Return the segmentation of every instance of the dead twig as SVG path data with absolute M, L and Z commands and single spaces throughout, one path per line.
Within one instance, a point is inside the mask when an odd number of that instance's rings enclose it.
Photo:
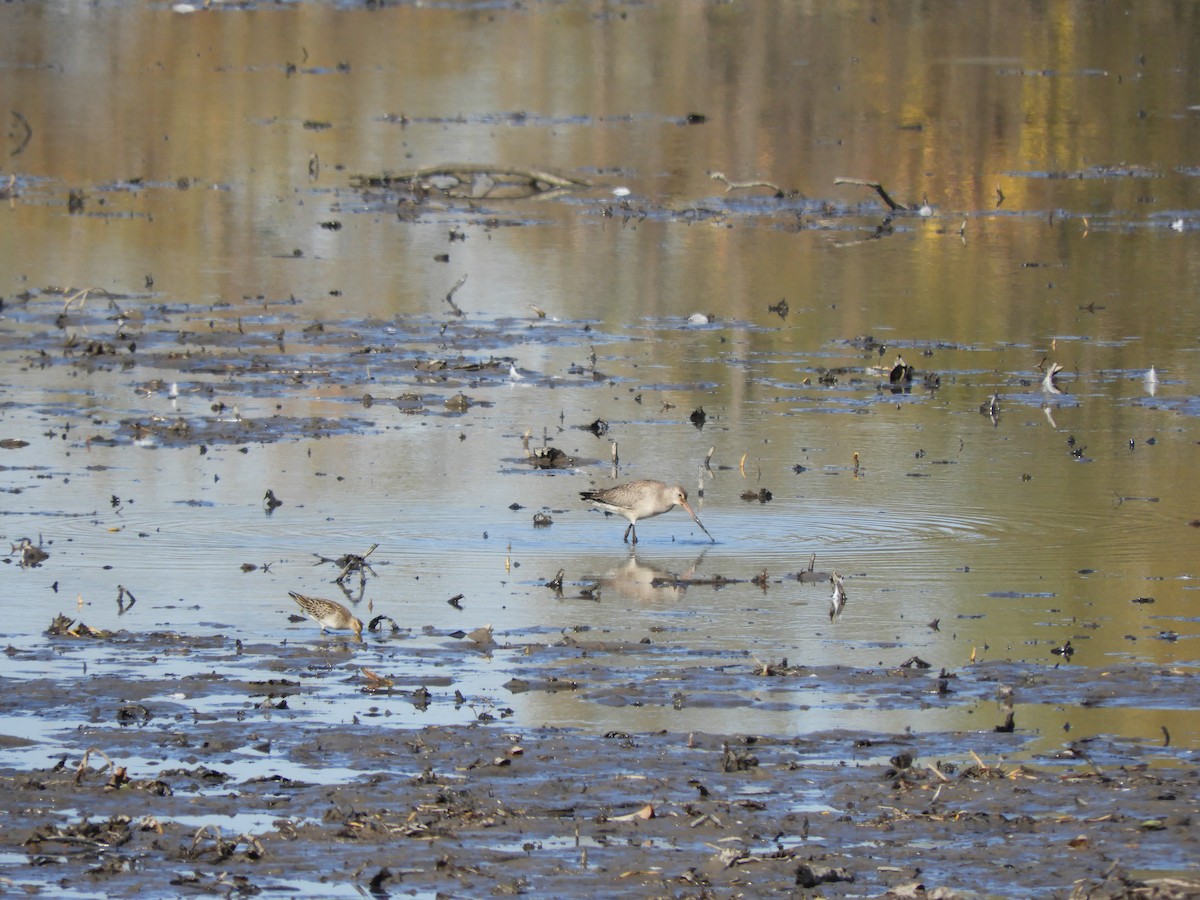
M 592 186 L 586 180 L 564 176 L 544 170 L 534 168 L 484 165 L 467 163 L 447 163 L 427 166 L 401 173 L 386 173 L 379 175 L 354 175 L 349 181 L 354 188 L 388 188 L 404 184 L 423 189 L 440 189 L 450 193 L 457 189 L 469 189 L 473 197 L 491 196 L 495 189 L 516 184 L 522 185 L 532 194 L 542 194 L 554 191 L 586 188 Z M 435 183 L 438 178 L 451 180 L 457 184 L 449 186 Z
M 445 300 L 449 305 L 453 313 L 460 317 L 465 316 L 463 310 L 457 306 L 453 300 L 454 295 L 464 284 L 468 277 L 467 275 L 462 275 L 446 295 Z
M 365 691 L 370 693 L 394 687 L 394 682 L 391 678 L 379 674 L 363 666 L 360 671 L 367 682 L 364 688 Z
M 443 164 L 424 167 L 397 177 L 406 180 L 425 178 L 437 175 L 467 176 L 485 175 L 502 178 L 513 178 L 542 183 L 557 188 L 588 187 L 589 183 L 583 180 L 570 178 L 543 170 L 523 167 L 501 167 L 473 164 Z
M 31 140 L 33 135 L 33 130 L 24 116 L 16 110 L 11 111 L 12 116 L 23 129 L 25 133 L 23 138 L 15 149 L 10 152 L 10 158 L 15 157 L 24 151 Z
M 118 593 L 117 600 L 119 615 L 123 615 L 127 611 L 132 608 L 137 601 L 133 594 L 126 588 L 122 585 L 118 585 Z M 125 599 L 128 596 L 128 603 L 126 606 Z
M 78 299 L 80 310 L 82 310 L 86 302 L 88 295 L 95 289 L 87 288 L 78 291 L 68 296 L 64 302 L 62 313 L 68 312 L 72 304 Z
M 838 177 L 834 181 L 835 185 L 848 184 L 869 187 L 875 190 L 889 208 L 893 211 L 911 211 L 912 207 L 901 204 L 894 200 L 887 192 L 879 182 L 865 180 L 852 178 Z
M 372 574 L 376 574 L 365 560 L 376 550 L 379 544 L 375 543 L 363 555 L 347 554 L 335 561 L 342 567 L 340 573 L 334 581 L 340 585 L 351 571 L 359 571 L 361 579 L 365 581 L 365 571 L 370 570 Z
M 105 753 L 96 748 L 92 747 L 86 750 L 76 771 L 74 781 L 76 785 L 81 784 L 83 778 L 88 769 L 88 762 L 91 754 L 94 753 L 100 756 L 107 762 L 110 772 L 110 780 L 116 771 L 115 765 L 112 761 Z
M 772 190 L 777 198 L 783 198 L 788 194 L 783 189 L 773 183 L 765 181 L 760 181 L 734 182 L 727 178 L 724 173 L 718 171 L 710 172 L 710 179 L 719 181 L 725 184 L 727 193 L 733 190 L 744 190 L 762 187 Z

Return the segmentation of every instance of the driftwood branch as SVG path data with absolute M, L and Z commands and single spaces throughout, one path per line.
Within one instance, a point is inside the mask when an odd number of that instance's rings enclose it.
M 567 188 L 590 186 L 588 182 L 559 175 L 540 169 L 521 167 L 502 167 L 473 164 L 450 163 L 423 167 L 395 177 L 405 180 L 410 180 L 444 175 L 453 177 L 483 175 L 504 179 L 519 179 L 531 182 L 540 182 L 552 187 Z
M 398 173 L 384 173 L 377 175 L 353 175 L 349 181 L 354 188 L 388 188 L 404 186 L 445 191 L 450 194 L 475 198 L 491 197 L 506 191 L 514 196 L 528 196 L 591 187 L 590 182 L 535 168 L 485 165 L 465 163 L 444 163 Z M 436 179 L 448 181 L 450 185 L 434 183 Z
M 731 181 L 723 172 L 715 171 L 710 173 L 710 179 L 719 181 L 725 184 L 727 193 L 733 190 L 744 190 L 762 187 L 772 190 L 778 199 L 785 197 L 787 193 L 781 188 L 773 183 L 765 181 L 757 181 L 737 182 Z
M 893 211 L 910 211 L 912 207 L 896 202 L 887 192 L 880 183 L 866 180 L 850 178 L 839 177 L 834 180 L 835 185 L 849 184 L 872 188 L 876 191 L 889 208 Z
M 378 548 L 379 544 L 375 543 L 363 554 L 346 554 L 334 562 L 341 566 L 341 570 L 334 583 L 341 584 L 351 572 L 356 571 L 360 572 L 360 580 L 365 582 L 365 571 L 369 569 L 374 572 L 366 561 L 369 556 Z

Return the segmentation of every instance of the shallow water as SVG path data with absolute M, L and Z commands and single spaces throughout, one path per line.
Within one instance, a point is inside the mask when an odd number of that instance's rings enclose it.
M 937 669 L 1003 660 L 1095 670 L 1136 662 L 1195 671 L 1199 630 L 1195 604 L 1197 385 L 1196 122 L 1188 46 L 1196 12 L 1167 2 L 1073 16 L 1070 5 L 952 9 L 764 7 L 720 4 L 216 7 L 182 15 L 165 6 L 9 4 L 0 10 L 0 97 L 33 131 L 10 122 L 0 266 L 0 436 L 29 442 L 0 452 L 1 538 L 39 540 L 51 556 L 38 568 L 5 567 L 5 643 L 30 651 L 59 611 L 102 629 L 236 635 L 256 644 L 327 641 L 291 615 L 287 590 L 341 597 L 317 559 L 379 546 L 355 611 L 395 618 L 403 654 L 374 638 L 355 660 L 409 680 L 433 669 L 478 704 L 508 708 L 517 722 L 634 730 L 711 728 L 712 710 L 499 689 L 516 672 L 539 668 L 517 648 L 573 632 L 656 647 L 624 658 L 631 678 L 729 659 L 887 668 L 918 654 Z M 916 711 L 830 689 L 809 700 L 718 707 L 721 729 L 791 735 L 836 726 L 937 731 L 980 728 L 974 706 Z M 593 182 L 589 189 L 527 200 L 431 198 L 410 208 L 405 190 L 355 190 L 351 177 L 462 161 L 551 169 Z M 1176 692 L 1098 711 L 1018 699 L 1018 723 L 1042 750 L 1091 733 L 1111 735 L 1196 750 L 1200 731 Z M 621 478 L 658 477 L 685 484 L 715 545 L 678 512 L 642 524 L 636 556 L 619 540 L 623 524 L 584 507 L 577 492 L 610 482 L 613 441 Z M 106 650 L 81 649 L 0 664 L 10 678 L 70 676 L 103 663 Z M 838 176 L 878 179 L 900 200 L 932 203 L 931 215 L 892 218 L 870 189 L 833 183 Z M 795 580 L 815 553 L 817 570 L 843 573 L 850 601 L 836 622 L 828 618 L 829 586 Z M 532 471 L 521 437 L 577 457 L 561 472 Z M 501 646 L 488 656 L 466 651 L 447 633 L 491 623 Z M 442 702 L 405 722 L 467 722 L 474 712 Z M 344 683 L 323 684 L 331 723 L 349 717 Z M 910 390 L 893 391 L 887 376 L 898 353 L 918 371 Z M 709 172 L 799 192 L 727 191 Z M 652 578 L 720 576 L 736 583 L 661 587 Z M 268 487 L 285 502 L 268 516 L 261 503 Z M 472 405 L 460 414 L 442 404 L 462 392 Z M 1051 388 L 1041 384 L 1051 362 L 1066 367 Z M 68 212 L 68 191 L 83 190 L 83 209 Z M 564 597 L 543 587 L 562 568 Z M 118 584 L 138 599 L 121 615 Z

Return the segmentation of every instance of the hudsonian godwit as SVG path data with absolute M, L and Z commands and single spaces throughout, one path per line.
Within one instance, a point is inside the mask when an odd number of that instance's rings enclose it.
M 640 519 L 650 518 L 666 512 L 677 506 L 682 506 L 706 535 L 715 543 L 715 539 L 707 531 L 688 502 L 686 491 L 679 485 L 671 486 L 656 480 L 639 480 L 604 489 L 584 491 L 580 493 L 582 499 L 590 501 L 603 510 L 622 516 L 629 521 L 623 540 L 629 542 L 632 534 L 632 543 L 637 544 L 635 523 Z

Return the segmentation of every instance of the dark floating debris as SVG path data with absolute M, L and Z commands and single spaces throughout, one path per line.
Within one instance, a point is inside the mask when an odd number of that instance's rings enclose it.
M 347 576 L 356 570 L 360 576 L 360 583 L 365 584 L 366 571 L 370 571 L 373 576 L 378 576 L 375 571 L 365 560 L 378 548 L 379 544 L 375 543 L 363 554 L 346 554 L 333 561 L 341 570 L 334 582 L 342 584 Z
M 393 618 L 384 614 L 375 616 L 369 623 L 367 627 L 368 631 L 373 632 L 381 631 L 383 623 L 386 622 L 390 624 L 392 632 L 400 631 L 400 628 Z
M 45 633 L 51 636 L 65 636 L 77 638 L 87 638 L 102 639 L 110 637 L 112 633 L 99 629 L 92 628 L 81 621 L 77 622 L 69 617 L 58 613 Z
M 740 499 L 747 502 L 752 502 L 757 501 L 764 504 L 772 500 L 773 497 L 772 492 L 764 488 L 757 491 L 747 490 L 740 495 Z
M 833 576 L 831 573 L 815 571 L 815 567 L 816 553 L 811 553 L 808 565 L 806 569 L 796 573 L 796 580 L 802 583 L 822 583 L 831 581 Z
M 697 407 L 691 414 L 689 418 L 690 422 L 699 430 L 703 428 L 707 417 L 703 407 Z
M 370 175 L 351 175 L 350 185 L 357 189 L 406 189 L 423 204 L 426 195 L 436 192 L 448 197 L 464 199 L 516 199 L 562 191 L 583 189 L 590 186 L 587 181 L 537 169 L 466 164 L 429 165 L 406 173 Z
M 915 368 L 904 361 L 903 357 L 898 355 L 892 369 L 889 374 L 889 380 L 891 384 L 908 383 L 912 382 L 915 372 Z
M 745 771 L 759 766 L 759 758 L 748 751 L 730 747 L 727 742 L 723 749 L 721 764 L 721 771 L 729 773 Z
M 118 723 L 122 725 L 137 724 L 145 724 L 151 720 L 154 716 L 147 707 L 140 703 L 127 703 L 118 708 L 116 714 L 116 719 Z
M 1069 639 L 1063 645 L 1050 649 L 1052 654 L 1061 656 L 1065 659 L 1070 659 L 1073 655 L 1075 651 Z
M 535 469 L 558 469 L 573 468 L 576 464 L 575 458 L 558 448 L 547 446 L 532 449 L 529 454 L 529 462 Z
M 19 565 L 23 568 L 32 568 L 39 567 L 49 556 L 48 552 L 42 549 L 40 545 L 34 546 L 29 538 L 23 538 L 16 544 L 10 544 L 10 555 L 20 552 L 20 560 Z
M 906 751 L 895 755 L 890 758 L 888 762 L 892 765 L 892 770 L 885 774 L 885 778 L 892 778 L 900 772 L 911 769 L 915 760 L 913 754 Z
M 838 882 L 853 883 L 855 879 L 855 875 L 843 867 L 834 867 L 819 865 L 811 863 L 800 863 L 796 872 L 795 882 L 797 886 L 808 889 L 816 887 L 821 884 Z

